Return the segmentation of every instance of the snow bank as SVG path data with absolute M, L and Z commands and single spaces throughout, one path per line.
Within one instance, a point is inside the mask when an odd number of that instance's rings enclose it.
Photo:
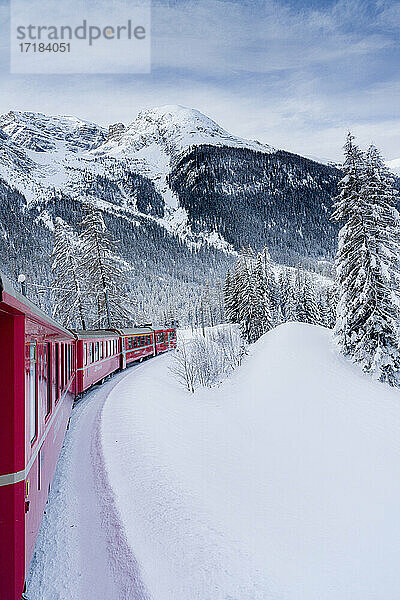
M 129 544 L 141 569 L 141 576 L 152 600 L 318 600 L 397 600 L 400 593 L 400 572 L 398 568 L 400 484 L 400 393 L 371 380 L 335 353 L 327 329 L 291 322 L 274 329 L 255 344 L 241 368 L 220 388 L 199 391 L 192 396 L 179 388 L 168 371 L 169 355 L 153 359 L 119 383 L 110 395 L 103 409 L 102 434 L 106 466 Z

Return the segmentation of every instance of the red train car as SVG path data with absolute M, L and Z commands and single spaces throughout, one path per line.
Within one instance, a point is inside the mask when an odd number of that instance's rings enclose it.
M 0 600 L 20 600 L 48 494 L 73 403 L 75 397 L 114 372 L 124 368 L 129 364 L 166 351 L 176 346 L 176 328 L 153 328 L 146 326 L 120 330 L 68 331 L 36 307 L 25 297 L 15 291 L 7 279 L 0 272 L 0 389 L 2 393 L 0 410 Z
M 112 373 L 122 367 L 121 362 L 121 341 L 119 333 L 109 330 L 97 330 L 95 331 L 74 331 L 76 339 L 77 355 L 77 374 L 76 393 L 80 394 Z
M 26 572 L 29 565 L 48 494 L 75 394 L 76 357 L 74 336 L 41 311 L 23 296 L 14 291 L 7 279 L 0 273 L 0 387 L 2 395 L 0 412 L 0 599 L 5 600 L 18 600 L 22 594 Z
M 140 361 L 148 357 L 156 354 L 156 351 L 154 343 L 154 332 L 150 327 L 144 326 L 145 327 L 140 327 L 118 330 L 121 337 L 122 353 L 122 361 L 121 368 L 125 368 L 129 364 L 135 361 Z
M 156 350 L 155 354 L 159 354 L 167 351 L 171 349 L 176 348 L 176 331 L 175 327 L 171 327 L 167 328 L 154 328 Z

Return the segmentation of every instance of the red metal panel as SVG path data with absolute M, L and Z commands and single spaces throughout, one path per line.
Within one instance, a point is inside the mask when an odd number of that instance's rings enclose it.
M 110 338 L 90 338 L 90 339 L 78 341 L 78 359 L 77 363 L 78 373 L 77 384 L 80 393 L 86 390 L 106 377 L 121 368 L 120 346 L 118 338 L 113 338 L 112 341 L 116 339 L 118 342 L 117 347 L 118 349 L 117 354 L 112 353 L 112 355 L 106 357 L 105 344 L 109 342 Z M 103 358 L 98 357 L 94 362 L 90 362 L 90 352 L 88 352 L 88 364 L 84 365 L 83 354 L 83 345 L 85 342 L 89 344 L 104 343 L 104 351 Z
M 24 468 L 25 454 L 24 450 L 25 434 L 24 357 L 24 317 L 8 315 L 0 312 L 0 389 L 2 395 L 0 405 L 0 476 L 21 472 Z M 24 582 L 25 564 L 24 497 L 24 481 L 0 486 L 0 598 L 6 600 L 15 600 L 21 597 Z

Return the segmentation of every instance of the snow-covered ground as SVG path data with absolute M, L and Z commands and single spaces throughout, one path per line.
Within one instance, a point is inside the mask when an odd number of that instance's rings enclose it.
M 114 387 L 126 377 L 132 378 L 138 366 L 115 376 L 100 388 L 96 387 L 79 402 L 72 412 L 70 427 L 67 432 L 36 546 L 27 583 L 27 600 L 147 600 L 133 555 L 129 548 L 118 516 L 113 509 L 113 495 L 109 487 L 101 451 L 100 428 L 101 413 L 105 402 Z
M 374 382 L 336 354 L 328 331 L 316 326 L 289 323 L 274 329 L 253 346 L 241 367 L 219 387 L 190 394 L 177 386 L 169 371 L 171 355 L 161 356 L 114 378 L 105 388 L 87 397 L 77 408 L 38 545 L 28 596 L 30 600 L 126 599 L 185 600 L 397 600 L 400 596 L 400 571 L 397 566 L 400 543 L 400 392 Z M 109 587 L 102 593 L 97 590 L 107 583 Z M 88 508 L 80 506 L 82 494 Z M 126 580 L 129 593 L 120 586 Z

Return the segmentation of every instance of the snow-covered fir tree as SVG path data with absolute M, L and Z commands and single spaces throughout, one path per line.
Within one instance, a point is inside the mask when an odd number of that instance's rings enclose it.
M 337 295 L 336 291 L 336 287 L 333 283 L 333 285 L 327 287 L 321 291 L 320 296 L 320 303 L 321 323 L 326 327 L 331 329 L 335 326 L 336 320 Z
M 115 242 L 107 231 L 101 213 L 90 204 L 86 204 L 85 211 L 86 213 L 82 221 L 82 230 L 81 235 L 82 253 L 81 266 L 86 278 L 87 288 L 94 310 L 94 326 L 110 328 L 115 326 L 128 325 L 132 323 L 132 303 L 127 297 L 125 291 L 126 287 L 125 274 L 121 259 L 117 258 Z
M 281 316 L 283 321 L 288 321 L 293 320 L 291 316 L 291 299 L 293 295 L 293 288 L 290 273 L 287 269 L 282 269 L 279 275 L 278 281 L 280 310 Z
M 307 322 L 304 304 L 304 271 L 299 267 L 297 267 L 294 272 L 291 278 L 291 293 L 287 304 L 288 320 L 291 321 Z
M 78 245 L 71 227 L 66 224 L 60 217 L 55 219 L 54 232 L 54 244 L 52 254 L 52 271 L 53 277 L 54 317 L 59 320 L 66 327 L 86 329 L 87 321 L 87 297 L 85 293 L 85 282 L 82 276 L 82 270 L 80 267 L 80 255 Z
M 252 276 L 255 294 L 257 299 L 257 303 L 263 308 L 263 317 L 261 321 L 262 329 L 262 334 L 271 329 L 276 323 L 277 306 L 276 306 L 274 293 L 276 285 L 274 275 L 271 268 L 271 274 L 267 271 L 265 269 L 264 257 L 262 255 L 258 255 Z M 272 275 L 274 281 L 274 285 L 272 285 L 270 276 Z
M 310 275 L 303 271 L 302 276 L 302 296 L 303 300 L 302 304 L 303 310 L 302 320 L 307 323 L 316 325 L 321 323 L 321 315 L 320 308 L 318 302 L 315 288 L 314 283 Z
M 269 324 L 267 320 L 269 316 L 264 300 L 259 289 L 255 273 L 244 263 L 241 280 L 243 286 L 241 296 L 241 303 L 239 308 L 240 320 L 240 325 L 242 336 L 248 343 L 253 343 L 266 332 Z
M 395 386 L 399 379 L 400 358 L 398 330 L 399 314 L 398 306 L 400 217 L 395 207 L 396 197 L 391 178 L 378 151 L 372 146 L 365 156 L 354 143 L 354 138 L 349 133 L 345 147 L 345 175 L 340 184 L 340 193 L 336 200 L 333 219 L 344 224 L 340 232 L 336 263 L 339 298 L 335 335 L 341 350 L 361 365 L 364 371 L 369 372 L 379 379 Z
M 265 301 L 268 306 L 268 310 L 270 314 L 271 323 L 275 325 L 279 323 L 281 319 L 280 299 L 279 294 L 279 289 L 274 272 L 270 254 L 268 248 L 264 247 L 262 251 L 257 256 L 257 263 L 256 268 L 259 272 L 259 277 L 262 275 Z
M 224 302 L 225 316 L 227 321 L 232 323 L 236 322 L 234 295 L 234 290 L 233 278 L 232 274 L 228 271 L 225 279 L 223 291 L 224 297 Z

